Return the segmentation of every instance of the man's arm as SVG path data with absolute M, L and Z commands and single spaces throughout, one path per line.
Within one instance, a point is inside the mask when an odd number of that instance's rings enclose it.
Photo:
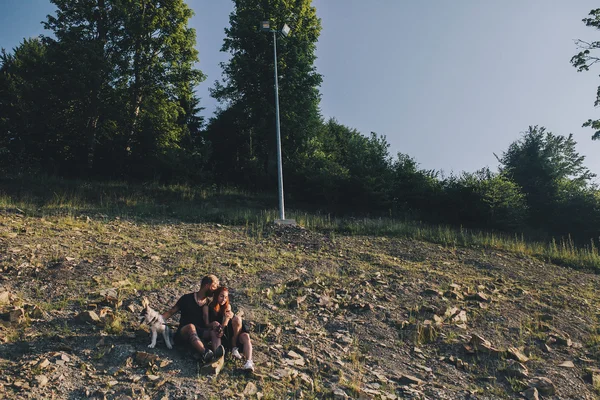
M 172 308 L 163 314 L 162 315 L 162 316 L 165 321 L 169 319 L 172 315 L 176 314 L 180 309 L 178 304 L 175 304 Z

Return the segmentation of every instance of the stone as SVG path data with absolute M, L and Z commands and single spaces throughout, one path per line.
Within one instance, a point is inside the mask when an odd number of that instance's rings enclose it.
M 257 394 L 258 390 L 256 386 L 253 382 L 248 382 L 242 394 L 249 397 Z
M 404 374 L 399 377 L 395 380 L 401 385 L 422 385 L 424 382 L 420 379 L 416 377 L 410 375 L 406 375 Z
M 551 334 L 549 338 L 554 339 L 555 343 L 561 346 L 571 347 L 572 346 L 572 342 L 570 338 L 566 336 L 564 336 L 557 334 Z
M 575 368 L 575 366 L 573 362 L 571 361 L 566 361 L 560 364 L 559 363 L 559 367 L 570 368 Z
M 0 291 L 0 305 L 2 305 L 11 304 L 14 298 L 14 297 L 10 292 L 6 291 Z
M 449 290 L 443 293 L 444 297 L 457 300 L 463 300 L 464 298 L 464 297 L 461 293 L 451 290 Z
M 307 296 L 305 294 L 304 296 L 300 296 L 293 300 L 292 301 L 290 304 L 290 308 L 299 308 L 302 303 L 306 300 Z
M 139 351 L 135 353 L 135 358 L 137 363 L 143 366 L 151 366 L 155 364 L 159 359 L 159 355 Z
M 485 353 L 494 354 L 498 355 L 502 353 L 499 349 L 493 347 L 490 342 L 479 335 L 473 333 L 471 337 L 470 343 L 476 351 L 480 351 Z
M 153 382 L 158 380 L 159 378 L 160 380 L 160 376 L 152 374 L 148 375 L 147 376 L 148 380 L 152 381 Z
M 9 322 L 19 324 L 24 321 L 25 316 L 25 312 L 23 308 L 16 308 L 16 309 L 9 311 Z
M 551 396 L 556 393 L 556 389 L 553 382 L 549 378 L 543 377 L 535 377 L 529 381 L 529 387 L 536 388 L 541 395 L 546 396 Z
M 212 362 L 213 363 L 203 365 L 201 369 L 201 373 L 204 375 L 209 375 L 216 376 L 219 374 L 223 367 L 225 358 L 224 357 L 220 357 L 220 358 Z
M 440 296 L 442 295 L 442 292 L 436 289 L 432 288 L 428 288 L 423 291 L 423 294 L 427 295 Z
M 344 400 L 349 398 L 348 396 L 342 389 L 338 388 L 333 391 L 333 399 L 336 400 Z
M 527 368 L 521 363 L 517 361 L 513 360 L 508 360 L 507 365 L 504 371 L 507 376 L 515 377 L 524 379 L 529 377 L 529 372 Z
M 456 323 L 466 323 L 467 321 L 467 315 L 465 310 L 462 310 L 452 318 L 452 321 Z
M 91 323 L 96 324 L 100 322 L 100 318 L 96 312 L 92 311 L 83 311 L 78 315 L 78 319 L 83 322 Z
M 539 397 L 537 388 L 533 387 L 531 387 L 522 392 L 522 394 L 525 399 L 532 400 L 539 400 Z
M 529 359 L 528 357 L 523 354 L 520 350 L 514 347 L 509 347 L 507 350 L 507 356 L 521 363 L 525 363 L 530 360 Z
M 36 375 L 34 379 L 35 383 L 38 387 L 42 387 L 46 385 L 47 384 L 49 380 L 47 376 L 43 375 Z
M 43 369 L 47 368 L 50 364 L 50 362 L 47 358 L 42 360 L 37 364 L 37 366 L 38 368 Z

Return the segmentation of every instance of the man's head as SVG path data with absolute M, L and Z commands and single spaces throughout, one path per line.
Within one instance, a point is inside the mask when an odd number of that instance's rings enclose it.
M 219 286 L 219 281 L 217 277 L 215 275 L 209 274 L 202 278 L 201 283 L 201 290 L 204 289 L 207 296 L 212 296 Z

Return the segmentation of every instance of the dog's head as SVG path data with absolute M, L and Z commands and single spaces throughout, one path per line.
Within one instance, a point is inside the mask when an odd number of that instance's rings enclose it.
M 146 305 L 139 316 L 139 321 L 140 323 L 144 323 L 148 325 L 151 325 L 157 322 L 159 319 L 160 314 L 159 314 L 148 305 Z

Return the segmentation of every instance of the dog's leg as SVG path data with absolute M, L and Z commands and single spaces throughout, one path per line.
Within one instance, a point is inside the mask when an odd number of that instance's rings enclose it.
M 152 338 L 150 346 L 149 344 L 148 347 L 150 348 L 154 348 L 156 344 L 157 336 L 157 331 L 153 329 L 152 332 Z
M 170 341 L 170 328 L 167 326 L 165 326 L 165 328 L 163 331 L 163 335 L 166 345 L 168 349 L 172 349 L 173 346 L 172 345 Z

